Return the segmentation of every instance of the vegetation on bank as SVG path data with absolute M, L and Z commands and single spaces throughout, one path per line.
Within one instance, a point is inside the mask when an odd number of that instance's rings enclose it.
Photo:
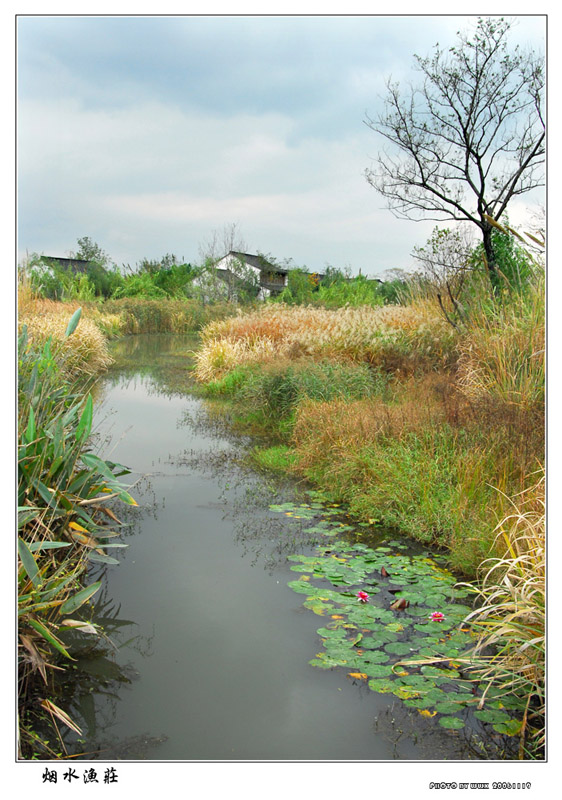
M 43 758 L 64 755 L 64 745 L 59 734 L 59 748 L 44 736 L 45 722 L 50 722 L 57 733 L 60 723 L 81 732 L 52 696 L 52 673 L 73 661 L 66 639 L 70 630 L 84 637 L 101 636 L 102 632 L 88 620 L 87 604 L 100 588 L 100 581 L 88 582 L 87 568 L 96 563 L 118 563 L 110 553 L 125 545 L 114 542 L 120 523 L 107 501 L 117 499 L 129 504 L 136 504 L 121 478 L 128 472 L 124 467 L 98 457 L 92 450 L 89 438 L 92 428 L 93 402 L 89 389 L 91 376 L 109 363 L 105 341 L 94 324 L 77 326 L 81 312 L 78 308 L 62 330 L 57 320 L 49 319 L 43 327 L 32 317 L 29 324 L 22 324 L 18 345 L 18 689 L 19 755 L 24 758 Z
M 477 247 L 464 269 L 417 276 L 401 305 L 332 309 L 310 306 L 272 305 L 211 324 L 204 329 L 194 372 L 211 397 L 224 397 L 234 404 L 238 422 L 273 436 L 272 446 L 255 451 L 259 465 L 304 476 L 360 518 L 399 528 L 421 542 L 446 550 L 450 567 L 472 580 L 480 593 L 481 609 L 471 617 L 471 624 L 482 636 L 472 658 L 489 678 L 515 690 L 525 681 L 530 725 L 523 725 L 535 748 L 543 741 L 540 721 L 544 705 L 544 522 L 543 504 L 545 343 L 544 338 L 545 291 L 543 266 L 504 229 L 496 228 L 497 254 L 506 256 L 501 289 L 491 285 Z M 498 648 L 493 658 L 486 654 L 489 643 Z

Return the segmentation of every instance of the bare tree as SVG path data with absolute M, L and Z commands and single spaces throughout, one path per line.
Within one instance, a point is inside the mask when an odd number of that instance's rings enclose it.
M 223 297 L 225 285 L 227 289 L 227 299 L 233 299 L 236 294 L 236 276 L 232 272 L 228 277 L 228 284 L 217 277 L 216 265 L 223 257 L 231 252 L 245 252 L 246 245 L 238 229 L 237 223 L 224 224 L 222 229 L 214 229 L 210 237 L 204 244 L 199 246 L 199 251 L 204 270 L 205 293 L 211 298 L 218 299 Z
M 464 315 L 460 299 L 467 275 L 475 267 L 473 234 L 467 224 L 461 224 L 455 230 L 435 228 L 431 236 L 424 247 L 415 247 L 411 255 L 421 264 L 424 284 L 434 292 L 444 316 L 453 327 L 457 327 L 455 319 L 463 320 Z
M 389 207 L 398 218 L 468 221 L 480 229 L 486 261 L 492 282 L 496 284 L 496 265 L 492 237 L 493 222 L 498 221 L 512 199 L 544 184 L 545 126 L 542 109 L 544 82 L 543 58 L 516 47 L 509 52 L 507 40 L 512 23 L 500 18 L 479 18 L 473 37 L 458 31 L 458 45 L 445 50 L 436 45 L 432 57 L 414 56 L 423 79 L 419 87 L 410 86 L 403 97 L 398 83 L 387 82 L 388 95 L 384 113 L 375 120 L 367 117 L 365 123 L 398 149 L 398 156 L 379 152 L 374 168 L 366 170 L 367 181 L 387 199 Z

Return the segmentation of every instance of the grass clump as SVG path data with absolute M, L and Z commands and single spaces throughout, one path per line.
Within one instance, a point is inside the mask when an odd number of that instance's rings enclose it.
M 27 339 L 39 348 L 49 340 L 56 351 L 57 364 L 74 376 L 79 374 L 94 375 L 106 369 L 112 362 L 108 349 L 106 338 L 94 321 L 90 318 L 84 318 L 72 336 L 67 336 L 66 331 L 70 315 L 77 312 L 77 306 L 70 304 L 61 308 L 54 303 L 38 309 L 32 314 L 28 310 L 20 313 L 19 320 L 20 331 L 25 325 Z
M 285 474 L 291 471 L 296 459 L 294 451 L 289 446 L 281 444 L 272 446 L 265 448 L 254 448 L 251 454 L 252 461 L 258 468 L 272 472 L 281 474 Z
M 226 303 L 218 303 L 210 305 L 204 305 L 196 300 L 187 298 L 177 299 L 164 297 L 160 298 L 126 297 L 107 301 L 102 305 L 105 312 L 120 317 L 120 335 L 144 333 L 190 333 L 198 330 L 215 319 L 221 319 L 234 312 L 233 305 Z
M 235 405 L 237 425 L 249 424 L 254 431 L 258 430 L 275 435 L 286 443 L 292 432 L 297 408 L 307 399 L 319 403 L 333 399 L 350 400 L 378 395 L 388 392 L 388 379 L 385 374 L 364 364 L 342 364 L 330 362 L 286 361 L 270 363 L 263 366 L 249 365 L 236 368 L 206 385 L 205 392 L 207 397 L 228 399 Z

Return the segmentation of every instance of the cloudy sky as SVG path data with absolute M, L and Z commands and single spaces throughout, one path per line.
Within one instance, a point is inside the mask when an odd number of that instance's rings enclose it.
M 412 55 L 428 55 L 434 44 L 454 44 L 456 31 L 475 25 L 476 18 L 462 16 L 120 16 L 20 16 L 18 23 L 18 258 L 32 252 L 63 256 L 76 248 L 78 237 L 90 236 L 120 265 L 172 253 L 195 264 L 214 233 L 235 223 L 247 252 L 261 252 L 321 271 L 328 264 L 375 276 L 391 268 L 410 269 L 412 247 L 424 244 L 436 222 L 397 221 L 363 175 L 382 144 L 363 121 L 381 111 L 386 79 L 390 76 L 405 82 L 414 76 Z M 544 17 L 519 17 L 511 40 L 544 53 Z M 511 220 L 517 223 L 529 204 L 526 200 L 511 209 Z

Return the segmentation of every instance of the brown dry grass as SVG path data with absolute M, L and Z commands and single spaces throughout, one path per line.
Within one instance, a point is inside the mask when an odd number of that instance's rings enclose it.
M 302 357 L 347 359 L 366 362 L 397 372 L 410 373 L 416 366 L 446 364 L 451 355 L 454 341 L 454 333 L 429 301 L 420 300 L 409 306 L 368 307 L 331 309 L 298 306 L 270 305 L 247 314 L 211 323 L 202 332 L 203 345 L 197 356 L 196 375 L 202 382 L 216 379 L 234 366 L 249 363 L 264 363 L 281 358 L 297 359 Z

